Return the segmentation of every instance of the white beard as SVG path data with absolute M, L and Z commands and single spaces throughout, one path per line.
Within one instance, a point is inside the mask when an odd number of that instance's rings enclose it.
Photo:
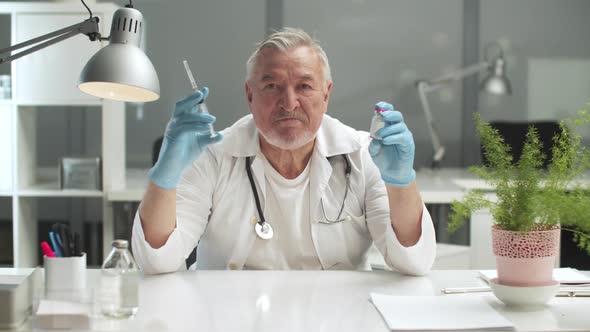
M 280 149 L 285 150 L 295 150 L 301 147 L 314 140 L 317 133 L 313 132 L 306 131 L 300 135 L 296 137 L 284 137 L 272 131 L 267 134 L 263 133 L 259 131 L 260 133 L 268 143 Z

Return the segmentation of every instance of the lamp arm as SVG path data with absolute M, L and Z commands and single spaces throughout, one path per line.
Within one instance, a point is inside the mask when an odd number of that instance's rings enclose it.
M 445 85 L 447 83 L 458 80 L 477 73 L 489 67 L 490 63 L 485 61 L 465 67 L 431 80 L 423 80 L 416 82 L 420 101 L 426 120 L 430 138 L 434 151 L 432 163 L 432 167 L 436 169 L 445 156 L 445 148 L 441 143 L 441 141 L 436 129 L 430 107 L 427 97 L 427 93 L 434 91 Z
M 490 66 L 490 62 L 484 61 L 479 63 L 471 65 L 467 67 L 461 68 L 453 72 L 446 74 L 442 76 L 425 82 L 427 85 L 424 92 L 429 92 L 437 89 L 446 83 L 453 81 L 459 80 L 465 77 L 475 74 L 479 73 L 481 70 L 486 69 Z
M 0 64 L 7 62 L 10 62 L 24 56 L 35 52 L 39 50 L 67 39 L 79 34 L 86 34 L 91 41 L 100 40 L 100 35 L 98 27 L 99 18 L 93 17 L 84 21 L 49 33 L 32 39 L 0 50 L 0 54 L 6 53 L 45 41 L 42 43 L 18 53 L 4 58 L 0 58 Z
M 432 167 L 435 168 L 438 166 L 443 159 L 445 154 L 445 147 L 441 143 L 440 139 L 437 132 L 435 128 L 433 117 L 431 112 L 429 103 L 427 99 L 426 93 L 429 88 L 429 84 L 425 81 L 419 81 L 417 84 L 417 88 L 421 105 L 425 115 L 430 138 L 434 151 L 432 163 Z

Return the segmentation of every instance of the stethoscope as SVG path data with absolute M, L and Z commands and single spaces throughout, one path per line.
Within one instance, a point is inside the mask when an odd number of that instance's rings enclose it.
M 257 235 L 262 239 L 267 240 L 272 238 L 274 234 L 272 226 L 266 221 L 260 204 L 260 200 L 258 195 L 256 186 L 253 179 L 250 160 L 252 158 L 248 156 L 246 159 L 246 169 L 251 187 L 255 200 L 257 210 L 260 220 L 256 223 L 254 228 Z M 320 204 L 324 219 L 319 221 L 320 223 L 331 224 L 342 222 L 350 219 L 350 217 L 341 217 L 345 206 L 345 202 L 348 194 L 350 181 L 351 167 L 347 155 L 343 154 L 342 156 L 346 165 L 345 169 L 346 187 L 345 192 L 340 209 L 336 218 L 334 219 L 330 219 L 326 216 L 323 199 L 320 199 Z

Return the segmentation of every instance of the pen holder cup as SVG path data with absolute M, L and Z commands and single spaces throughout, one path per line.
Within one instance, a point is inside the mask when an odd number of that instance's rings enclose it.
M 75 296 L 84 292 L 86 288 L 86 276 L 87 258 L 86 253 L 82 253 L 82 256 L 62 257 L 50 257 L 44 256 L 45 280 L 45 294 L 47 298 L 58 298 Z

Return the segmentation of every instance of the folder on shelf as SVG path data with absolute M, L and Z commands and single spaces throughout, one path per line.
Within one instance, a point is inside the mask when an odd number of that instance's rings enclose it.
M 495 310 L 482 297 L 462 296 L 453 297 L 445 296 L 399 296 L 371 293 L 371 300 L 386 322 L 387 326 L 394 331 L 448 331 L 471 330 L 504 330 L 509 331 L 514 330 L 514 325 Z

